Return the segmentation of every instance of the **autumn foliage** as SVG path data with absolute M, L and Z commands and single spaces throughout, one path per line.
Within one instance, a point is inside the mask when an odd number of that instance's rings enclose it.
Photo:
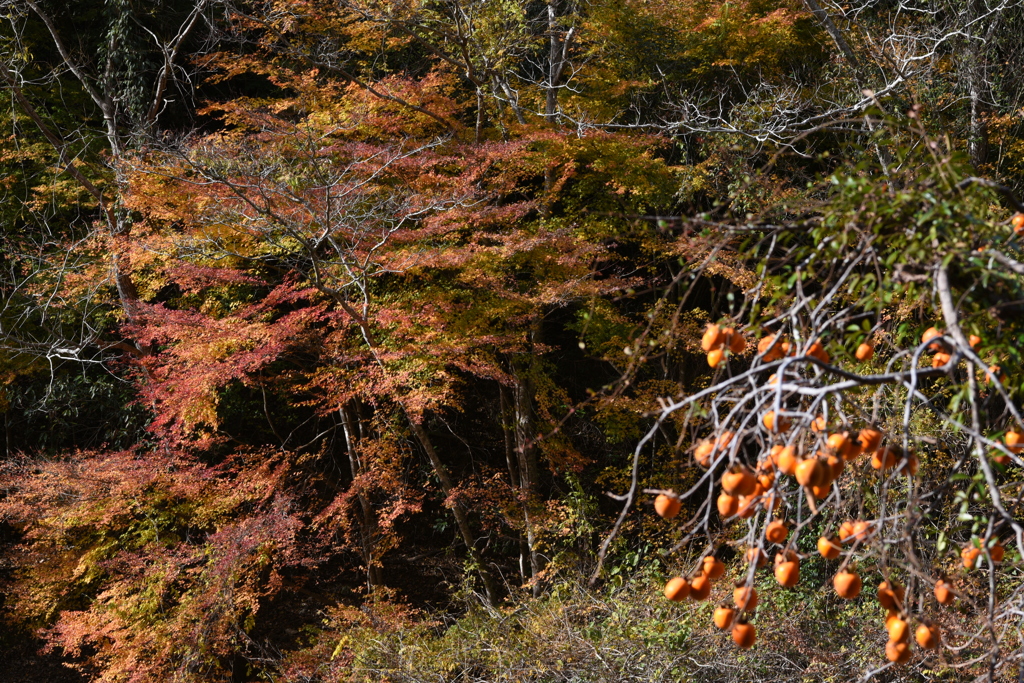
M 857 9 L 788 2 L 321 2 L 113 2 L 85 10 L 70 2 L 10 2 L 5 35 L 2 239 L 0 262 L 0 405 L 6 437 L 0 475 L 0 646 L 61 662 L 94 681 L 589 680 L 765 680 L 1017 676 L 1020 608 L 1022 420 L 1022 152 L 1017 80 L 986 77 L 998 62 L 1024 67 L 1011 39 L 1021 7 L 1004 2 L 974 21 L 944 6 L 927 19 L 886 6 Z M 982 42 L 971 32 L 999 15 Z

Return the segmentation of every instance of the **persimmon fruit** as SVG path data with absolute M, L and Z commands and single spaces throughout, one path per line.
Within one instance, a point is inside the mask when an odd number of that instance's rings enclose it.
M 665 519 L 672 519 L 676 517 L 681 509 L 681 502 L 677 496 L 662 493 L 655 498 L 654 505 L 654 509 L 659 516 Z
M 782 433 L 788 431 L 790 427 L 790 421 L 784 417 L 777 418 L 774 411 L 767 411 L 762 418 L 762 424 L 764 425 L 765 429 L 772 433 Z
M 1011 430 L 1006 432 L 1003 439 L 1008 450 L 1013 453 L 1020 453 L 1024 448 L 1024 433 Z
M 841 549 L 837 543 L 837 539 L 831 539 L 825 536 L 821 536 L 817 542 L 817 549 L 820 555 L 826 559 L 835 559 L 841 554 Z
M 872 524 L 863 520 L 846 520 L 840 526 L 838 536 L 841 542 L 865 541 L 872 531 Z
M 934 326 L 927 329 L 921 336 L 922 343 L 927 343 L 931 340 L 942 336 L 944 333 Z M 943 351 L 943 346 L 941 342 L 933 342 L 929 344 L 927 348 L 932 351 Z
M 795 561 L 799 562 L 799 555 L 791 548 L 787 548 L 787 549 L 777 552 L 774 559 L 774 566 L 776 567 L 785 562 Z
M 896 618 L 887 621 L 886 625 L 890 640 L 896 642 L 906 642 L 909 638 L 909 625 L 905 620 L 897 616 Z
M 882 581 L 879 585 L 876 594 L 879 603 L 885 608 L 891 610 L 897 610 L 902 608 L 905 593 L 905 589 L 898 584 Z
M 725 572 L 725 564 L 711 554 L 703 559 L 703 573 L 713 582 L 720 578 Z
M 745 554 L 745 558 L 748 564 L 755 563 L 758 568 L 760 568 L 766 565 L 768 560 L 767 554 L 762 550 L 755 547 L 750 547 Z
M 723 474 L 721 480 L 722 489 L 731 495 L 743 496 L 752 494 L 757 484 L 757 480 L 754 474 L 745 465 L 736 465 Z
M 783 448 L 780 452 L 777 459 L 777 466 L 780 472 L 790 475 L 795 475 L 798 462 L 796 447 L 790 445 Z
M 981 552 L 980 549 L 972 545 L 968 545 L 962 549 L 960 556 L 964 568 L 969 569 L 973 568 Z
M 722 518 L 728 518 L 737 514 L 740 507 L 739 502 L 739 498 L 724 492 L 717 497 L 717 508 Z
M 735 605 L 739 609 L 747 611 L 751 611 L 755 609 L 758 603 L 758 597 L 756 589 L 752 586 L 747 586 L 742 583 L 735 588 L 733 596 Z
M 711 462 L 711 457 L 714 450 L 714 444 L 708 440 L 702 440 L 695 449 L 694 454 L 695 461 L 701 466 L 706 468 L 710 466 Z
M 885 471 L 894 468 L 901 458 L 901 454 L 893 447 L 889 446 L 883 446 L 875 451 L 872 455 L 871 460 L 871 465 L 875 470 Z
M 911 651 L 907 642 L 898 642 L 888 641 L 885 650 L 887 659 L 895 663 L 903 663 L 909 660 L 911 655 Z
M 935 584 L 933 591 L 937 601 L 941 604 L 947 606 L 952 604 L 956 598 L 955 594 L 950 584 L 940 578 Z
M 807 488 L 816 500 L 824 500 L 831 494 L 831 483 L 827 483 L 829 484 L 815 485 Z
M 702 338 L 701 345 L 702 350 L 706 352 L 719 349 L 724 345 L 725 340 L 725 336 L 719 326 L 715 324 L 709 324 Z
M 746 348 L 746 341 L 742 334 L 736 332 L 731 328 L 727 328 L 722 332 L 725 332 L 728 340 L 727 343 L 730 351 L 734 354 L 742 354 Z
M 765 536 L 768 541 L 776 544 L 780 544 L 784 543 L 789 533 L 789 529 L 786 523 L 781 520 L 774 520 L 766 526 Z
M 1005 553 L 1005 549 L 1003 545 L 997 542 L 989 548 L 989 556 L 994 563 L 999 563 L 1003 561 Z
M 833 585 L 836 592 L 841 598 L 848 600 L 852 600 L 858 597 L 862 588 L 862 583 L 859 575 L 854 572 L 848 571 L 843 571 L 836 574 L 833 579 Z
M 796 586 L 799 581 L 800 576 L 799 561 L 786 561 L 775 567 L 774 572 L 775 577 L 778 583 L 784 587 L 789 588 Z
M 830 454 L 825 457 L 825 465 L 829 471 L 829 477 L 831 481 L 833 481 L 839 478 L 844 470 L 846 461 L 837 455 L 833 454 Z
M 806 487 L 822 485 L 828 483 L 830 471 L 817 457 L 802 460 L 796 467 L 795 475 L 797 480 L 801 485 Z
M 923 649 L 935 649 L 940 642 L 938 625 L 921 623 L 917 628 L 915 632 L 915 639 L 918 645 Z
M 826 447 L 845 460 L 850 460 L 856 456 L 856 446 L 849 436 L 848 432 L 837 432 L 829 436 L 826 442 Z
M 917 474 L 919 466 L 919 461 L 915 451 L 911 451 L 906 453 L 904 458 L 899 465 L 898 472 L 907 476 L 914 476 Z
M 716 608 L 713 614 L 713 621 L 716 627 L 721 630 L 729 629 L 735 618 L 736 610 L 733 608 L 723 604 Z
M 1011 219 L 1011 225 L 1015 233 L 1018 235 L 1024 234 L 1024 213 L 1015 213 Z
M 863 452 L 869 452 L 877 450 L 881 443 L 883 435 L 879 430 L 872 428 L 863 428 L 858 435 L 857 440 Z
M 817 340 L 811 344 L 805 355 L 815 358 L 825 364 L 830 363 L 830 357 L 828 353 L 825 349 L 820 340 Z
M 863 541 L 869 537 L 873 531 L 873 525 L 869 522 L 862 520 L 853 521 L 852 532 L 852 540 L 859 540 Z
M 684 577 L 675 577 L 668 581 L 664 589 L 664 594 L 667 599 L 678 602 L 685 600 L 691 594 L 691 585 Z
M 736 624 L 732 630 L 732 637 L 735 643 L 741 648 L 748 649 L 752 647 L 756 640 L 756 630 L 754 626 L 744 622 Z
M 736 514 L 742 519 L 749 519 L 756 513 L 759 507 L 757 497 L 752 495 L 747 496 L 739 496 L 738 500 L 739 508 Z
M 690 598 L 696 601 L 702 601 L 707 599 L 711 593 L 712 584 L 711 580 L 704 574 L 700 574 L 694 577 L 690 583 Z
M 764 362 L 772 362 L 785 356 L 785 351 L 781 342 L 777 342 L 778 336 L 773 333 L 762 338 L 758 344 L 758 353 L 762 355 Z

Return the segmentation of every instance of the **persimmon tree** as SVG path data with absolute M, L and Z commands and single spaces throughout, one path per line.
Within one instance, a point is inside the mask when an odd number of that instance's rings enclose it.
M 674 518 L 683 504 L 677 549 L 701 542 L 697 563 L 665 589 L 670 600 L 687 597 L 676 583 L 690 583 L 690 596 L 707 600 L 709 583 L 722 573 L 711 559 L 727 544 L 747 561 L 732 605 L 715 619 L 744 649 L 754 645 L 755 583 L 762 592 L 796 587 L 801 563 L 824 561 L 841 599 L 855 599 L 862 589 L 888 609 L 889 644 L 878 662 L 922 662 L 909 649 L 907 624 L 918 623 L 917 641 L 922 651 L 942 645 L 957 667 L 991 680 L 1015 669 L 1020 648 L 1016 627 L 1022 597 L 1016 576 L 1024 549 L 1021 503 L 1020 319 L 1016 312 L 1021 296 L 1020 234 L 1024 227 L 1023 205 L 1005 187 L 973 176 L 958 154 L 934 141 L 913 117 L 903 127 L 878 119 L 901 171 L 880 184 L 870 163 L 838 169 L 821 182 L 815 203 L 789 207 L 790 216 L 751 216 L 740 222 L 708 216 L 695 223 L 709 235 L 690 278 L 704 277 L 717 263 L 726 266 L 725 296 L 705 328 L 697 323 L 650 327 L 624 349 L 638 369 L 675 343 L 705 355 L 713 373 L 705 389 L 662 398 L 654 424 L 636 446 L 636 459 L 648 449 L 685 448 L 679 490 L 647 489 L 661 515 Z M 619 526 L 641 494 L 636 461 Z M 760 579 L 759 567 L 774 554 L 775 581 Z

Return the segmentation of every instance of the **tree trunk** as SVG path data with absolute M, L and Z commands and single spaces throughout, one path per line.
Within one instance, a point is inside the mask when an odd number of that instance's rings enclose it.
M 543 567 L 543 561 L 536 548 L 536 525 L 531 511 L 534 501 L 537 482 L 537 466 L 536 449 L 533 443 L 534 437 L 532 408 L 534 393 L 533 384 L 527 370 L 518 376 L 514 393 L 516 450 L 519 458 L 519 466 L 521 477 L 521 494 L 523 501 L 524 518 L 526 533 L 526 540 L 529 556 L 533 596 L 537 597 L 540 593 L 539 575 Z
M 555 124 L 558 108 L 558 95 L 565 67 L 568 60 L 568 50 L 574 31 L 563 32 L 559 23 L 561 8 L 561 0 L 548 0 L 547 9 L 549 44 L 548 69 L 546 81 L 545 96 L 545 117 L 550 123 Z M 554 174 L 552 168 L 546 167 L 544 173 L 544 186 L 545 192 L 550 192 L 554 184 Z M 541 209 L 542 215 L 547 215 L 549 208 L 549 201 L 545 201 Z
M 476 545 L 465 509 L 456 500 L 451 509 L 461 536 L 476 568 L 480 573 L 488 603 L 496 607 L 498 599 L 497 585 L 490 571 L 484 563 Z M 426 453 L 433 469 L 438 478 L 447 499 L 455 488 L 445 465 L 438 455 L 427 432 L 400 398 L 396 398 L 396 402 L 407 420 L 413 433 Z M 378 347 L 369 322 L 365 315 L 365 311 L 368 307 L 368 301 L 364 301 L 364 313 L 362 314 L 335 291 L 332 295 L 335 301 L 352 319 L 359 327 L 365 342 L 376 362 L 383 372 L 387 373 L 388 369 L 378 352 Z
M 484 95 L 481 87 L 477 86 L 476 90 L 477 108 L 477 112 L 474 137 L 475 144 L 479 144 L 482 140 L 482 134 L 484 122 Z
M 854 52 L 842 33 L 829 16 L 816 0 L 803 0 L 809 10 L 822 25 L 830 36 L 846 60 L 857 73 L 859 77 L 863 77 L 860 71 L 860 64 Z
M 523 498 L 522 480 L 520 466 L 520 458 L 516 444 L 515 414 L 508 393 L 508 389 L 503 385 L 499 384 L 500 417 L 504 439 L 506 460 L 511 486 L 519 497 Z M 532 564 L 530 560 L 530 547 L 526 537 L 521 535 L 518 540 L 519 548 L 519 561 L 520 571 L 524 584 L 532 577 Z M 525 498 L 523 500 L 523 506 L 524 520 L 529 524 L 529 516 Z
M 452 513 L 456 520 L 457 526 L 474 564 L 480 574 L 484 587 L 486 599 L 489 605 L 496 606 L 498 602 L 497 586 L 492 574 L 485 564 L 476 546 L 476 540 L 473 536 L 466 511 L 462 505 L 456 501 L 452 507 Z M 439 457 L 425 429 L 406 410 L 406 415 L 414 434 L 426 453 L 439 480 L 444 494 L 449 497 L 454 487 L 446 466 Z
M 342 406 L 339 411 L 346 443 L 348 459 L 353 482 L 357 489 L 356 497 L 359 505 L 358 529 L 361 553 L 366 569 L 367 585 L 371 593 L 375 588 L 383 585 L 383 580 L 375 548 L 378 527 L 375 512 L 369 498 L 357 488 L 361 485 L 358 480 L 365 472 L 359 453 L 359 445 L 363 435 L 358 413 L 349 406 Z
M 977 65 L 973 64 L 969 67 L 970 91 L 970 120 L 968 136 L 968 149 L 971 162 L 974 167 L 978 169 L 987 162 L 988 154 L 988 136 L 987 125 L 983 113 L 983 106 L 981 82 L 981 75 L 977 73 Z
M 548 79 L 545 103 L 545 116 L 552 121 L 557 110 L 558 84 L 561 72 L 562 38 L 558 23 L 559 5 L 559 0 L 548 0 L 547 9 L 548 18 L 549 50 Z
M 513 364 L 513 372 L 516 382 L 513 389 L 514 407 L 514 428 L 520 480 L 520 494 L 523 501 L 524 518 L 532 584 L 533 596 L 538 597 L 541 591 L 539 576 L 544 567 L 544 559 L 537 549 L 537 525 L 532 511 L 536 501 L 539 478 L 539 471 L 535 441 L 536 433 L 533 406 L 535 398 L 535 388 L 532 375 L 535 371 L 535 356 L 531 351 L 527 357 Z M 540 342 L 541 326 L 537 320 L 530 333 L 530 347 Z
M 988 93 L 988 85 L 985 78 L 985 49 L 997 28 L 999 20 L 998 14 L 985 26 L 972 26 L 968 30 L 966 64 L 967 87 L 970 105 L 970 117 L 968 135 L 968 152 L 972 165 L 978 170 L 988 161 L 988 130 L 985 115 L 985 100 Z M 976 0 L 971 5 L 973 18 L 981 17 L 985 11 L 984 4 Z

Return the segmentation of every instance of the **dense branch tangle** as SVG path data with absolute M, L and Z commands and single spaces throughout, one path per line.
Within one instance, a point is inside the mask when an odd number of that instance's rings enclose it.
M 775 547 L 777 565 L 819 555 L 838 558 L 827 569 L 829 576 L 858 574 L 865 587 L 883 581 L 907 587 L 893 611 L 902 621 L 941 625 L 949 649 L 984 648 L 984 657 L 957 665 L 983 665 L 992 676 L 1015 661 L 1005 653 L 1019 650 L 1013 616 L 1024 606 L 1024 594 L 999 563 L 1024 556 L 1024 526 L 1019 522 L 1024 491 L 1019 474 L 1024 423 L 1016 403 L 1016 382 L 1005 385 L 1015 337 L 994 326 L 994 303 L 1020 291 L 1023 266 L 1016 258 L 1017 238 L 1009 224 L 972 212 L 982 188 L 1006 191 L 996 184 L 959 176 L 948 160 L 934 159 L 937 174 L 927 179 L 894 178 L 892 187 L 876 192 L 854 178 L 833 178 L 831 199 L 807 218 L 774 225 L 725 225 L 715 260 L 763 264 L 759 284 L 746 289 L 720 326 L 710 325 L 701 343 L 714 373 L 707 387 L 693 394 L 663 398 L 649 430 L 636 446 L 633 481 L 617 524 L 602 548 L 602 562 L 630 509 L 643 493 L 659 494 L 659 512 L 687 509 L 673 551 L 705 539 L 693 576 L 708 575 L 702 562 L 728 544 L 750 559 Z M 642 487 L 640 453 L 670 447 L 685 450 L 680 491 Z M 971 618 L 966 623 L 946 617 L 932 590 L 942 580 L 953 586 Z M 886 655 L 902 662 L 909 656 L 896 640 Z M 637 341 L 631 353 L 654 355 L 644 349 L 654 333 Z M 745 585 L 753 588 L 758 563 L 750 562 Z M 793 564 L 775 578 L 788 588 Z M 737 620 L 755 616 L 737 604 Z M 945 529 L 935 524 L 952 516 L 958 521 Z

